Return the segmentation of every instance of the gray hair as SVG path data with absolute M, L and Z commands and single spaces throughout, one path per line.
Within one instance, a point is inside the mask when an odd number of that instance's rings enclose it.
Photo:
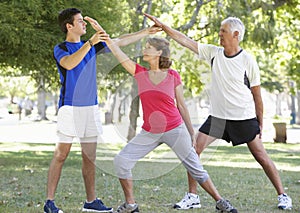
M 235 17 L 229 17 L 227 18 L 221 22 L 221 25 L 226 24 L 228 24 L 232 33 L 234 33 L 236 31 L 239 33 L 238 38 L 238 39 L 240 43 L 243 39 L 245 31 L 245 27 L 243 23 L 239 18 Z

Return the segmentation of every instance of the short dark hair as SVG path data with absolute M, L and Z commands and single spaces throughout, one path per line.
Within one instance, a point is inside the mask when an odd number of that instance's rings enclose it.
M 58 16 L 58 22 L 61 29 L 65 34 L 68 32 L 66 25 L 67 23 L 72 24 L 73 24 L 74 18 L 75 15 L 82 12 L 79 9 L 75 8 L 68 8 L 61 11 Z

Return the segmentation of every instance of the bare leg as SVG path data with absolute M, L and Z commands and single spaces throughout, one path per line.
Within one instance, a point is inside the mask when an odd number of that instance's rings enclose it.
M 280 177 L 278 172 L 273 162 L 268 155 L 258 134 L 255 139 L 247 144 L 250 151 L 256 160 L 262 167 L 275 188 L 278 194 L 279 195 L 283 193 L 284 193 L 284 191 Z
M 133 183 L 132 179 L 123 179 L 119 178 L 119 180 L 123 190 L 125 198 L 127 204 L 134 204 L 135 202 L 133 192 Z
M 70 151 L 71 145 L 73 144 L 69 143 L 58 143 L 56 146 L 54 153 L 53 158 L 50 165 L 48 173 L 47 192 L 47 199 L 54 200 L 55 194 L 56 189 L 61 175 L 62 167 Z
M 91 143 L 81 143 L 82 151 L 82 173 L 84 181 L 86 193 L 87 201 L 90 202 L 94 201 L 96 199 L 95 186 L 95 170 L 96 150 L 97 144 L 98 143 L 95 142 Z
M 195 148 L 198 155 L 200 155 L 207 146 L 213 142 L 216 138 L 214 138 L 203 133 L 199 132 L 197 138 L 196 146 Z M 197 194 L 197 188 L 198 184 L 197 181 L 194 180 L 191 175 L 187 172 L 188 176 L 188 180 L 189 190 L 190 193 Z
M 223 199 L 222 198 L 216 189 L 213 183 L 210 178 L 208 180 L 201 184 L 200 184 L 203 189 L 212 196 L 215 200 L 216 201 L 221 200 L 219 199 Z

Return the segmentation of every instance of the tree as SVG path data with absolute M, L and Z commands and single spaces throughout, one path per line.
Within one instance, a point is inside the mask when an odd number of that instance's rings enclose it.
M 60 86 L 56 66 L 53 57 L 53 46 L 65 39 L 57 24 L 57 18 L 58 12 L 67 7 L 77 7 L 81 9 L 83 13 L 102 21 L 104 26 L 113 26 L 119 29 L 122 23 L 116 21 L 120 16 L 120 11 L 111 9 L 115 5 L 119 5 L 119 1 L 113 0 L 105 0 L 97 2 L 97 7 L 91 7 L 91 1 L 72 2 L 63 0 L 49 1 L 27 0 L 21 1 L 11 0 L 13 1 L 0 1 L 0 21 L 1 27 L 0 36 L 0 40 L 2 44 L 0 48 L 0 67 L 2 76 L 29 76 L 34 80 L 39 92 L 39 110 L 43 119 L 46 118 L 45 109 L 45 92 L 50 91 L 57 91 Z M 17 73 L 7 72 L 6 67 L 12 67 L 21 71 Z M 87 37 L 92 35 L 93 30 L 89 30 Z M 105 8 L 100 10 L 99 8 Z
M 103 0 L 91 3 L 89 0 L 75 1 L 58 0 L 50 1 L 26 0 L 22 1 L 10 0 L 0 1 L 0 22 L 1 26 L 0 35 L 1 46 L 0 51 L 0 67 L 2 76 L 29 76 L 34 79 L 37 88 L 41 88 L 41 91 L 57 91 L 59 84 L 57 70 L 52 56 L 54 45 L 63 40 L 64 36 L 57 25 L 57 16 L 59 11 L 67 7 L 79 7 L 83 13 L 97 19 L 107 32 L 113 37 L 139 30 L 146 22 L 142 14 L 148 10 L 152 14 L 157 16 L 166 23 L 176 28 L 199 42 L 218 44 L 218 33 L 221 20 L 228 16 L 239 16 L 245 24 L 247 29 L 242 46 L 252 52 L 257 59 L 262 71 L 262 85 L 270 91 L 286 91 L 288 87 L 287 80 L 293 80 L 295 84 L 294 94 L 300 89 L 299 54 L 299 3 L 295 0 L 215 0 L 165 0 L 161 1 L 141 0 Z M 203 87 L 205 80 L 202 74 L 209 71 L 207 64 L 198 61 L 195 63 L 195 56 L 192 52 L 181 47 L 171 41 L 175 69 L 179 71 L 185 85 L 185 96 L 193 97 L 199 94 Z M 115 91 L 129 76 L 110 56 L 104 56 L 99 59 L 98 74 L 100 101 L 102 101 Z M 140 54 L 137 47 L 129 46 L 127 50 L 135 57 L 134 52 Z M 94 31 L 88 25 L 88 32 L 85 38 L 89 38 Z M 131 125 L 135 129 L 134 118 Z M 11 67 L 16 70 L 12 71 L 6 67 Z M 133 110 L 138 111 L 137 104 Z

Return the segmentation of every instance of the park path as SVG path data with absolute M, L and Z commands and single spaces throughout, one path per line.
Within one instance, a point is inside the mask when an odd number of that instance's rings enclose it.
M 57 139 L 56 138 L 56 116 L 51 116 L 51 113 L 49 113 L 49 120 L 45 121 L 34 121 L 34 116 L 28 117 L 23 118 L 19 121 L 18 115 L 9 115 L 5 110 L 0 111 L 0 142 L 20 142 L 43 143 L 55 143 Z M 99 142 L 110 143 L 126 143 L 126 138 L 127 130 L 128 126 L 123 126 L 120 124 L 112 124 L 104 125 L 103 123 L 103 135 Z M 273 126 L 270 120 L 265 120 L 264 123 L 263 142 L 273 142 L 275 131 Z M 300 143 L 300 129 L 294 128 L 287 128 L 287 143 Z M 199 126 L 199 124 L 194 124 L 196 130 Z

